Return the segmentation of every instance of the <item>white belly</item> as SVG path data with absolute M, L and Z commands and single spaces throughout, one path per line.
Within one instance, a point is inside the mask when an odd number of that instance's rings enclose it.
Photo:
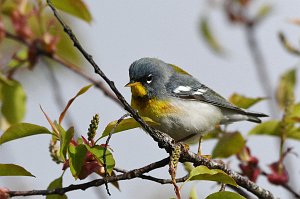
M 174 114 L 163 117 L 159 119 L 161 124 L 157 128 L 162 131 L 168 134 L 177 141 L 181 140 L 191 135 L 196 134 L 200 136 L 211 130 L 223 119 L 223 115 L 219 108 L 209 104 L 196 101 L 190 101 L 177 99 L 172 102 L 172 106 L 179 107 L 179 110 Z

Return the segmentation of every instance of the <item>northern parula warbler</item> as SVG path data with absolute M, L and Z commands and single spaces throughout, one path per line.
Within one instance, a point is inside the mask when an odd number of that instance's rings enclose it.
M 234 122 L 246 120 L 252 122 L 261 123 L 260 117 L 266 117 L 267 115 L 242 109 L 232 104 L 220 95 L 200 82 L 182 69 L 174 65 L 166 63 L 156 58 L 141 58 L 130 65 L 129 72 L 130 81 L 126 86 L 131 87 L 132 96 L 131 103 L 132 107 L 137 110 L 140 115 L 150 118 L 159 124 L 155 128 L 168 134 L 176 141 L 191 142 L 196 136 L 201 137 L 204 133 L 209 131 L 219 124 L 228 124 Z

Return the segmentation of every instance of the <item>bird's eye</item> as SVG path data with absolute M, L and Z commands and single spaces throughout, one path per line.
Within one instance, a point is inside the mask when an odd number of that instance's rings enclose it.
M 147 76 L 146 81 L 149 85 L 152 81 L 153 79 L 153 78 L 152 74 L 151 74 Z

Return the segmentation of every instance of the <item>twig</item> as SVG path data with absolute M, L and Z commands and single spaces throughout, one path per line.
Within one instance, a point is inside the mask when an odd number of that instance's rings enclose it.
M 150 171 L 158 168 L 163 167 L 168 164 L 170 158 L 166 158 L 148 165 L 138 169 L 134 169 L 123 174 L 122 174 L 115 176 L 110 176 L 106 178 L 94 180 L 86 183 L 71 185 L 67 187 L 62 188 L 58 188 L 50 190 L 42 190 L 20 191 L 9 191 L 8 193 L 10 197 L 21 196 L 42 195 L 48 195 L 57 194 L 62 195 L 68 192 L 75 190 L 85 190 L 91 187 L 97 187 L 102 185 L 106 182 L 114 182 L 123 180 L 127 180 L 139 177 L 141 175 Z
M 138 176 L 138 178 L 139 178 L 155 182 L 162 184 L 172 184 L 172 180 L 170 179 L 165 179 L 157 178 L 152 176 L 146 175 L 143 174 L 143 175 Z M 184 176 L 180 178 L 177 178 L 176 181 L 178 183 L 184 182 L 188 179 L 188 175 Z M 123 169 L 117 168 L 115 166 L 114 170 L 121 173 L 125 173 L 129 171 Z
M 281 186 L 283 187 L 287 190 L 294 195 L 295 198 L 300 199 L 300 194 L 296 192 L 296 191 L 292 189 L 292 187 L 287 184 Z
M 170 136 L 155 129 L 147 125 L 138 114 L 136 111 L 135 112 L 115 86 L 113 81 L 112 81 L 106 76 L 95 62 L 90 54 L 88 54 L 77 39 L 73 32 L 68 25 L 65 24 L 61 18 L 52 4 L 50 0 L 47 0 L 48 5 L 52 10 L 55 16 L 62 26 L 64 30 L 69 37 L 73 42 L 74 45 L 82 54 L 93 67 L 96 74 L 100 75 L 109 86 L 116 95 L 123 105 L 124 109 L 130 113 L 131 115 L 152 138 L 158 143 L 159 147 L 164 148 L 170 154 L 176 145 L 174 140 Z M 195 154 L 191 152 L 186 150 L 182 144 L 182 149 L 180 161 L 183 162 L 192 162 L 196 165 L 204 165 L 212 169 L 216 168 L 222 170 L 232 177 L 237 183 L 239 185 L 245 188 L 249 191 L 261 198 L 271 199 L 275 198 L 272 193 L 260 187 L 246 178 L 235 172 L 226 168 L 225 166 L 213 162 L 213 161 L 200 157 Z
M 105 172 L 105 177 L 109 176 L 108 175 L 106 161 L 106 154 L 108 145 L 110 140 L 112 136 L 112 135 L 117 127 L 126 117 L 130 115 L 131 114 L 127 113 L 125 114 L 120 118 L 118 120 L 115 125 L 110 132 L 106 140 L 106 141 L 103 152 L 103 164 Z M 105 184 L 105 185 L 107 192 L 108 195 L 111 195 L 109 191 L 108 185 L 106 181 Z
M 256 68 L 256 72 L 259 79 L 259 81 L 264 93 L 270 98 L 270 100 L 268 104 L 270 113 L 271 116 L 276 117 L 278 114 L 278 109 L 275 103 L 275 101 L 273 95 L 273 91 L 274 91 L 266 66 L 264 58 L 262 55 L 261 49 L 260 49 L 257 41 L 255 37 L 255 30 L 256 24 L 254 23 L 246 23 L 245 27 L 246 29 L 246 36 L 251 55 L 254 62 L 254 64 Z
M 78 67 L 70 62 L 60 57 L 59 55 L 55 54 L 50 54 L 42 49 L 38 46 L 36 46 L 36 48 L 38 52 L 39 55 L 42 55 L 49 58 L 54 61 L 61 64 L 69 69 L 87 80 L 92 83 L 103 92 L 104 95 L 110 98 L 114 101 L 120 105 L 122 105 L 121 104 L 117 97 L 112 92 L 108 90 L 106 86 L 104 86 L 103 82 L 95 80 L 83 71 Z M 6 38 L 16 41 L 25 45 L 29 47 L 32 47 L 32 44 L 29 42 L 7 31 L 5 31 Z

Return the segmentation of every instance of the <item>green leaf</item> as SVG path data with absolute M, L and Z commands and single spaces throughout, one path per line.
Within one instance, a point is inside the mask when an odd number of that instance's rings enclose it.
M 66 155 L 70 142 L 72 139 L 74 135 L 74 127 L 69 128 L 67 131 L 62 131 L 60 135 L 61 135 L 60 140 L 60 155 L 64 161 L 65 159 L 66 161 Z
M 25 169 L 23 167 L 13 164 L 0 164 L 0 176 L 27 176 L 36 177 L 33 175 Z
M 128 118 L 123 120 L 122 120 L 119 124 L 115 129 L 113 133 L 113 134 L 116 133 L 124 131 L 135 128 L 140 127 L 140 124 L 137 122 L 132 118 Z M 108 136 L 109 134 L 113 129 L 116 125 L 117 123 L 117 119 L 116 121 L 110 122 L 106 127 L 102 134 L 101 138 Z M 142 117 L 142 118 L 147 124 L 151 126 L 155 126 L 160 125 L 151 119 L 147 117 Z
M 2 87 L 1 91 L 2 101 L 2 105 L 1 110 L 3 114 L 6 119 L 10 124 L 14 124 L 20 122 L 24 117 L 26 109 L 26 95 L 23 89 L 21 84 L 18 82 L 13 80 L 9 82 L 11 83 L 9 84 L 3 84 Z
M 253 129 L 249 131 L 248 135 L 263 135 L 276 136 L 280 136 L 280 121 L 275 120 L 271 120 L 262 123 L 253 128 Z M 300 128 L 294 127 L 287 132 L 286 136 L 291 139 L 300 140 Z
M 104 164 L 103 158 L 104 152 L 104 147 L 99 145 L 93 146 L 95 147 L 90 147 L 86 145 L 86 147 L 90 153 L 92 153 L 97 160 L 103 164 Z M 108 174 L 111 175 L 112 172 L 115 165 L 115 161 L 111 152 L 107 149 L 106 152 L 106 165 Z
M 91 84 L 89 85 L 84 87 L 80 89 L 80 90 L 74 97 L 69 100 L 65 108 L 61 114 L 60 115 L 59 119 L 59 123 L 60 125 L 68 109 L 76 98 L 81 95 L 88 91 L 91 86 L 92 88 L 93 84 Z
M 283 109 L 285 108 L 290 96 L 294 94 L 294 90 L 296 82 L 296 68 L 292 68 L 283 74 L 280 79 L 279 85 L 277 86 L 276 95 L 276 99 L 279 106 Z
M 12 58 L 8 64 L 8 68 L 9 67 L 13 68 L 20 67 L 26 63 L 27 63 L 28 55 L 28 48 L 24 48 L 20 50 L 15 54 L 14 58 L 15 57 L 13 60 Z
M 193 186 L 189 194 L 189 199 L 198 199 L 196 187 L 195 189 L 195 186 Z
M 220 191 L 222 192 L 217 192 L 213 193 L 206 197 L 206 199 L 246 199 L 246 198 L 236 193 L 227 191 Z
M 19 123 L 14 125 L 13 125 L 6 130 L 2 135 L 0 138 L 0 144 L 2 144 L 9 141 L 29 136 L 40 134 L 51 134 L 51 133 L 47 128 L 33 124 L 27 123 Z
M 230 96 L 229 101 L 233 104 L 241 108 L 247 109 L 252 106 L 261 101 L 265 99 L 266 98 L 257 97 L 259 98 L 254 98 L 246 97 L 242 95 L 235 93 Z
M 60 177 L 51 182 L 48 187 L 47 190 L 52 190 L 58 188 L 62 188 L 62 176 L 60 176 Z M 46 199 L 67 199 L 67 196 L 65 194 L 61 195 L 57 194 L 52 194 L 54 195 L 48 195 L 47 194 Z
M 217 157 L 222 158 L 226 158 L 232 155 L 236 154 L 242 150 L 245 144 L 245 141 L 242 135 L 238 132 L 233 132 L 235 133 L 224 133 L 214 148 L 212 153 L 212 157 L 215 158 Z
M 290 43 L 283 32 L 279 32 L 278 35 L 279 38 L 281 43 L 286 50 L 292 54 L 299 56 L 300 54 L 300 50 L 291 43 Z
M 268 4 L 265 4 L 261 6 L 258 11 L 256 17 L 257 20 L 262 20 L 264 18 L 269 15 L 272 10 L 272 6 Z
M 299 142 L 300 138 L 300 128 L 295 127 L 295 128 L 290 129 L 287 134 L 287 137 L 293 139 L 298 140 Z
M 250 131 L 248 134 L 249 135 L 277 135 L 277 137 L 280 133 L 280 121 L 275 120 L 271 120 L 269 121 L 264 122 L 260 124 L 259 124 L 251 130 Z
M 77 178 L 80 173 L 85 160 L 86 155 L 87 151 L 87 150 L 86 146 L 82 144 L 75 146 L 72 144 L 70 144 L 69 147 L 69 159 L 70 169 L 73 176 L 74 177 L 77 179 Z
M 92 21 L 92 17 L 85 3 L 81 0 L 51 0 L 51 1 L 56 8 L 61 10 L 65 12 L 81 19 L 87 22 L 91 22 Z
M 223 171 L 218 169 L 210 169 L 205 166 L 201 165 L 196 167 L 190 172 L 189 179 L 188 177 L 187 181 L 198 180 L 216 181 L 217 182 L 228 184 L 235 186 L 238 186 L 234 179 L 227 174 Z
M 300 103 L 298 103 L 294 105 L 293 108 L 293 109 L 290 114 L 289 117 L 293 119 L 294 118 L 300 118 Z
M 221 54 L 223 53 L 223 49 L 216 38 L 213 34 L 208 20 L 208 17 L 202 17 L 200 23 L 200 31 L 202 35 L 202 36 L 211 49 L 215 52 L 219 54 Z

